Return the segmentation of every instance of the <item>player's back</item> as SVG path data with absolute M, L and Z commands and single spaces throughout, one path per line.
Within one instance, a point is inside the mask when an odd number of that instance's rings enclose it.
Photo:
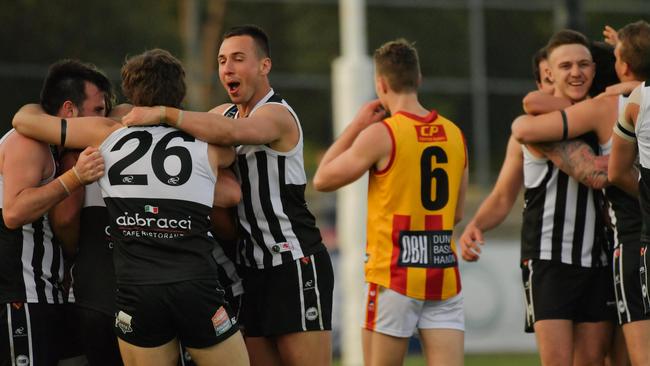
M 212 205 L 216 178 L 208 161 L 208 145 L 176 129 L 162 126 L 119 129 L 109 136 L 100 147 L 105 160 L 106 175 L 99 181 L 109 214 L 111 234 L 115 242 L 115 266 L 117 282 L 132 284 L 156 284 L 198 279 L 216 279 L 216 265 L 211 255 L 215 242 L 209 233 L 210 224 L 209 217 Z
M 368 206 L 368 224 L 366 276 L 367 280 L 414 298 L 436 300 L 448 298 L 460 292 L 460 283 L 455 246 L 452 237 L 458 196 L 466 163 L 466 149 L 462 133 L 456 125 L 433 111 L 424 118 L 401 112 L 383 121 L 390 132 L 393 143 L 392 155 L 387 167 L 381 171 L 372 172 L 369 179 Z

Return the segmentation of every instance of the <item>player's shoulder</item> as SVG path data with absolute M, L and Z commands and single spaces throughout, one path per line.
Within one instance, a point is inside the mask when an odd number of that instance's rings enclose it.
M 237 110 L 236 109 L 236 105 L 235 105 L 231 103 L 225 103 L 215 107 L 210 110 L 209 109 L 209 113 L 213 113 L 222 115 L 227 111 L 233 109 Z

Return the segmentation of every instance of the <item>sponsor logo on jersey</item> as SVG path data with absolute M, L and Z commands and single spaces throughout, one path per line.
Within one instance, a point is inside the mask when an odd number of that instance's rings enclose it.
M 447 141 L 446 133 L 443 125 L 429 124 L 424 125 L 417 125 L 413 127 L 415 127 L 419 143 L 420 142 L 434 142 Z
M 400 249 L 400 253 L 398 261 L 399 266 L 431 268 L 442 268 L 453 267 L 457 265 L 457 260 L 451 246 L 452 235 L 452 231 L 447 230 L 441 231 L 401 231 L 399 237 Z
M 319 314 L 317 309 L 315 307 L 311 307 L 307 309 L 305 313 L 305 318 L 310 321 L 313 321 L 317 319 Z
M 26 366 L 30 365 L 30 360 L 28 356 L 24 355 L 19 355 L 16 358 L 16 362 L 14 363 L 18 366 Z
M 280 253 L 290 251 L 293 249 L 293 245 L 288 242 L 284 242 L 282 243 L 278 243 L 274 244 L 271 246 L 271 250 L 275 253 Z
M 148 213 L 158 214 L 159 212 L 159 208 L 155 206 L 147 205 L 144 206 L 144 210 L 147 214 Z
M 225 309 L 222 305 L 215 313 L 211 319 L 215 330 L 216 335 L 219 336 L 223 334 L 229 330 L 232 326 L 232 322 Z
M 13 335 L 15 337 L 23 337 L 27 335 L 24 327 L 20 327 L 16 329 L 15 328 Z
M 128 333 L 133 332 L 132 325 L 131 327 L 132 320 L 132 316 L 122 311 L 119 311 L 116 317 L 115 326 L 119 328 L 124 334 Z
M 136 226 L 149 229 L 163 229 L 168 231 L 170 229 L 176 229 L 191 230 L 191 226 L 192 222 L 191 217 L 184 219 L 141 217 L 139 213 L 137 213 L 133 216 L 129 215 L 126 211 L 124 215 L 117 217 L 115 221 L 118 226 L 123 227 L 132 227 Z
M 16 310 L 20 310 L 22 308 L 23 304 L 24 303 L 18 302 L 13 302 L 12 305 Z
M 303 289 L 304 287 L 304 290 L 314 289 L 315 288 L 313 280 L 307 280 L 304 284 Z

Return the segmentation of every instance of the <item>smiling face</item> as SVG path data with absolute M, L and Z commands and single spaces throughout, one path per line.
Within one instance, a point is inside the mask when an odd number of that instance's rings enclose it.
M 246 35 L 234 36 L 225 39 L 221 45 L 218 56 L 219 72 L 220 81 L 226 90 L 232 102 L 238 105 L 243 105 L 255 102 L 267 92 L 268 81 L 267 76 L 271 66 L 271 62 L 270 58 L 261 56 L 253 38 Z
M 566 44 L 553 49 L 548 58 L 549 62 L 550 78 L 554 84 L 556 96 L 567 98 L 575 102 L 583 100 L 587 95 L 595 74 L 595 68 L 590 51 L 584 46 L 580 44 Z

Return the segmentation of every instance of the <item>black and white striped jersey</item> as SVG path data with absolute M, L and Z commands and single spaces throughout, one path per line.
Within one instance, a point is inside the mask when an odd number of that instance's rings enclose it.
M 325 249 L 313 216 L 307 207 L 304 195 L 307 180 L 304 168 L 303 155 L 303 134 L 298 117 L 282 97 L 271 89 L 268 94 L 257 103 L 250 113 L 251 116 L 264 104 L 275 104 L 284 106 L 294 118 L 299 129 L 300 137 L 295 147 L 290 152 L 278 152 L 265 145 L 241 145 L 236 147 L 237 157 L 236 171 L 241 185 L 243 197 L 238 206 L 238 212 L 240 231 L 243 235 L 239 261 L 247 267 L 267 268 L 288 263 Z M 224 115 L 235 119 L 239 117 L 236 104 L 225 111 Z
M 640 207 L 638 198 L 633 197 L 614 185 L 610 185 L 605 189 L 606 197 L 610 203 L 609 214 L 614 231 L 614 246 L 623 243 L 633 245 L 640 245 L 639 241 L 642 221 Z M 600 145 L 601 155 L 610 155 L 612 146 L 612 138 L 606 144 Z M 619 111 L 624 109 L 628 98 L 624 96 L 619 96 L 619 101 L 618 105 Z
M 208 159 L 208 144 L 176 129 L 164 126 L 122 128 L 112 133 L 99 148 L 105 160 L 106 172 L 99 182 L 109 215 L 111 236 L 114 242 L 114 263 L 117 284 L 139 285 L 168 283 L 198 279 L 217 279 L 216 263 L 211 254 L 216 242 L 209 232 L 211 226 L 209 216 L 212 208 L 216 179 Z
M 0 196 L 0 303 L 18 302 L 59 304 L 64 302 L 64 296 L 62 284 L 64 267 L 61 246 L 53 239 L 53 235 L 47 215 L 42 216 L 31 224 L 27 224 L 19 229 L 9 229 L 5 226 L 1 209 L 4 205 L 2 193 Z M 54 177 L 54 167 L 52 176 L 42 180 L 40 186 L 49 183 Z M 0 139 L 0 144 L 4 143 L 5 139 L 15 130 L 11 130 Z M 0 192 L 2 192 L 4 184 L 4 177 L 0 175 Z M 55 166 L 54 157 L 50 163 Z
M 80 228 L 78 249 L 72 269 L 72 285 L 69 295 L 68 302 L 76 302 L 77 305 L 101 312 L 111 316 L 115 315 L 115 276 L 113 262 L 113 244 L 109 232 L 109 223 L 108 212 L 102 196 L 100 185 L 96 182 L 86 186 L 83 204 L 80 215 Z
M 548 159 L 535 157 L 526 147 L 522 146 L 524 154 L 524 183 L 525 187 L 522 232 L 522 260 L 529 259 L 547 260 L 587 267 L 606 266 L 608 262 L 606 252 L 608 245 L 602 210 L 603 201 L 602 192 L 590 189 L 561 171 Z M 596 136 L 591 134 L 582 138 L 589 138 L 589 143 L 596 152 L 598 147 Z
M 646 80 L 640 90 L 640 107 L 635 126 L 636 139 L 637 140 L 640 168 L 639 195 L 643 221 L 641 235 L 641 242 L 646 243 L 650 243 L 650 87 Z
M 242 279 L 237 271 L 235 249 L 237 242 L 227 242 L 219 240 L 212 253 L 213 256 L 218 266 L 219 281 L 228 295 L 230 299 L 242 295 L 244 292 L 243 283 Z

